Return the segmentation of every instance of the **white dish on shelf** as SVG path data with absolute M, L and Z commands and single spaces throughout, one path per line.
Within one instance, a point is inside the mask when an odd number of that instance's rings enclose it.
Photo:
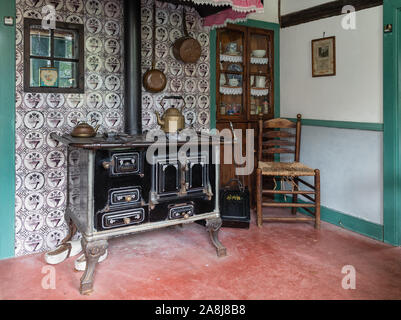
M 239 80 L 235 78 L 230 78 L 228 82 L 231 87 L 237 87 L 239 84 Z
M 253 50 L 252 52 L 252 56 L 256 57 L 257 58 L 261 58 L 265 57 L 266 53 L 266 50 Z

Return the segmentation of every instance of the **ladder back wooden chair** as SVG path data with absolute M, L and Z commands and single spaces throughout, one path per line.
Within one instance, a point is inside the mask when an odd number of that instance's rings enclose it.
M 264 221 L 314 221 L 316 230 L 320 228 L 320 170 L 310 168 L 299 162 L 300 158 L 301 126 L 301 115 L 298 113 L 296 123 L 285 119 L 278 118 L 265 121 L 259 119 L 258 154 L 258 164 L 256 182 L 257 225 L 261 227 Z M 289 217 L 264 217 L 262 211 L 263 207 L 290 207 L 293 216 Z M 274 202 L 268 201 L 263 197 L 268 195 L 272 196 L 279 195 L 285 195 L 292 195 L 292 202 Z M 263 189 L 262 182 L 262 176 L 272 176 L 275 185 L 273 189 Z M 273 158 L 275 154 L 281 155 L 286 154 L 293 155 L 293 162 L 275 162 Z M 312 217 L 296 215 L 298 208 L 302 208 L 311 214 Z M 277 190 L 277 177 L 281 181 L 285 181 L 287 186 L 282 190 Z M 299 177 L 314 176 L 314 186 Z M 308 201 L 300 202 L 298 201 L 298 196 L 303 196 Z M 290 183 L 291 188 L 287 187 Z M 303 185 L 301 190 L 300 184 Z

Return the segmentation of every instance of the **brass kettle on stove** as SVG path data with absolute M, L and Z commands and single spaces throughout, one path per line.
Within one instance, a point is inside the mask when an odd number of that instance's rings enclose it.
M 85 122 L 79 122 L 74 128 L 72 132 L 71 131 L 71 136 L 76 137 L 84 138 L 85 137 L 92 137 L 96 136 L 98 128 L 101 126 L 99 125 L 97 125 L 94 129 L 92 126 Z
M 174 107 L 170 107 L 172 108 L 167 109 L 164 114 L 162 118 L 160 117 L 159 113 L 155 111 L 156 116 L 158 125 L 160 125 L 162 129 L 165 133 L 175 133 L 185 128 L 185 119 L 181 112 L 176 108 Z M 169 97 L 164 97 L 161 102 L 161 105 L 164 99 L 180 99 L 184 100 L 182 96 L 167 96 Z

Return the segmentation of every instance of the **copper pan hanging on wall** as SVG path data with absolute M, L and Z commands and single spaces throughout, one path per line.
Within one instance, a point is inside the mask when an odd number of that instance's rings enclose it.
M 184 33 L 184 36 L 176 40 L 173 45 L 173 54 L 176 59 L 185 63 L 196 63 L 199 59 L 201 55 L 201 46 L 199 42 L 195 39 L 189 36 L 186 25 L 185 9 L 183 5 L 183 16 L 182 20 Z
M 152 64 L 151 68 L 144 74 L 143 79 L 143 85 L 145 89 L 149 92 L 153 93 L 157 93 L 163 91 L 166 86 L 167 82 L 167 78 L 163 72 L 155 68 L 155 56 L 156 34 L 155 30 L 156 28 L 156 1 L 154 1 L 153 10 L 153 26 L 152 43 Z

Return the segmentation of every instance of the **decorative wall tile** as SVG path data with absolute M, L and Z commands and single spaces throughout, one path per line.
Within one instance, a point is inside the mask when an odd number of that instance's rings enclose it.
M 154 111 L 162 113 L 172 104 L 181 108 L 185 118 L 186 125 L 198 130 L 209 129 L 209 121 L 210 117 L 209 110 L 210 103 L 209 94 L 210 68 L 209 53 L 209 36 L 202 27 L 202 19 L 193 8 L 185 7 L 187 28 L 190 35 L 197 39 L 202 45 L 202 56 L 196 64 L 185 64 L 175 59 L 172 50 L 173 42 L 183 36 L 183 27 L 182 6 L 156 1 L 156 44 L 155 48 L 156 62 L 156 68 L 165 73 L 167 80 L 167 86 L 163 92 L 156 94 L 150 94 L 142 87 L 142 123 L 144 132 L 158 127 Z M 153 0 L 142 0 L 141 19 L 142 42 L 141 46 L 142 66 L 142 75 L 151 67 L 152 51 L 153 5 Z M 165 101 L 161 104 L 162 97 L 169 95 L 181 95 L 185 100 L 185 104 L 181 101 Z
M 76 189 L 71 190 L 68 200 L 66 190 L 67 179 L 66 175 L 67 159 L 65 146 L 50 138 L 50 133 L 55 132 L 59 134 L 69 133 L 78 122 L 83 120 L 94 126 L 100 125 L 99 132 L 118 132 L 123 130 L 124 122 L 124 108 L 123 0 L 16 0 L 16 145 L 15 166 L 16 170 L 15 223 L 15 255 L 21 255 L 47 251 L 57 246 L 67 233 L 67 227 L 64 221 L 64 213 L 67 200 L 79 205 Z M 209 128 L 210 117 L 209 110 L 210 103 L 209 94 L 210 69 L 209 36 L 202 28 L 202 20 L 192 8 L 187 7 L 187 27 L 190 35 L 196 38 L 202 45 L 202 55 L 197 64 L 185 64 L 176 60 L 172 52 L 172 44 L 183 35 L 183 26 L 182 7 L 166 3 L 157 2 L 156 31 L 156 67 L 167 75 L 168 83 L 166 89 L 161 93 L 151 94 L 142 89 L 142 120 L 144 132 L 157 126 L 154 110 L 162 113 L 170 106 L 170 102 L 162 99 L 168 95 L 181 95 L 186 101 L 173 101 L 175 105 L 182 109 L 187 125 L 199 130 Z M 23 65 L 23 17 L 42 18 L 42 6 L 51 4 L 56 8 L 57 21 L 84 24 L 85 32 L 85 94 L 47 94 L 24 92 L 23 87 L 24 76 Z M 152 37 L 152 14 L 153 0 L 141 0 L 142 43 L 141 47 L 143 74 L 151 67 Z M 80 179 L 79 173 L 72 172 L 70 183 L 76 184 Z M 73 164 L 78 161 L 77 155 L 71 153 L 69 161 Z
M 112 129 L 120 132 L 123 127 L 123 67 L 122 40 L 123 6 L 121 0 L 102 1 L 98 0 L 21 0 L 17 2 L 16 63 L 16 200 L 15 204 L 16 216 L 16 231 L 15 254 L 21 255 L 51 250 L 56 247 L 68 232 L 64 219 L 64 212 L 66 205 L 66 150 L 64 146 L 50 138 L 50 133 L 55 132 L 59 134 L 69 133 L 78 122 L 84 120 L 94 126 L 100 124 L 100 132 Z M 85 36 L 85 94 L 32 93 L 23 91 L 23 17 L 41 18 L 43 5 L 51 5 L 55 6 L 58 21 L 84 24 Z

